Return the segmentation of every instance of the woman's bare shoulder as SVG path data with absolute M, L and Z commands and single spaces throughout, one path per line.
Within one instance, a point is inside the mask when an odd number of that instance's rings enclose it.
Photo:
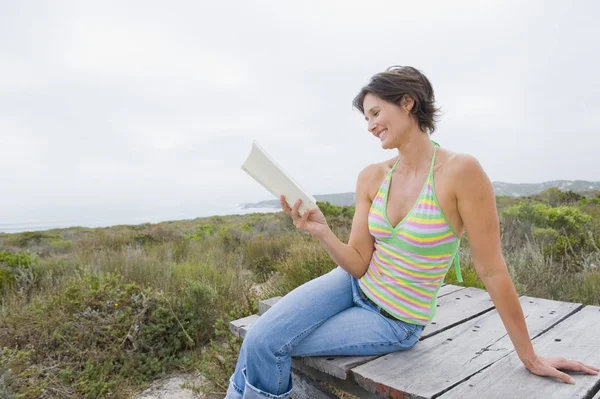
M 479 165 L 478 160 L 474 156 L 470 154 L 451 151 L 443 148 L 439 148 L 436 163 L 441 166 L 448 170 L 448 172 L 459 173 L 463 173 L 470 170 Z
M 367 194 L 370 200 L 375 196 L 380 185 L 385 175 L 392 167 L 397 157 L 391 159 L 369 164 L 362 169 L 358 177 L 357 190 L 357 195 L 361 195 L 358 191 L 362 191 L 362 194 Z
M 377 178 L 383 178 L 388 171 L 392 168 L 394 163 L 397 159 L 397 156 L 391 159 L 369 164 L 362 169 L 359 175 L 359 179 L 363 177 L 370 180 L 377 180 Z

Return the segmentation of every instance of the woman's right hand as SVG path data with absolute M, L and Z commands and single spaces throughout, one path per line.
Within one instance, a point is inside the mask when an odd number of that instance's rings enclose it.
M 280 200 L 283 212 L 292 217 L 295 227 L 299 230 L 310 234 L 318 238 L 328 230 L 329 228 L 325 217 L 319 208 L 307 209 L 302 217 L 301 215 L 300 217 L 299 210 L 302 200 L 298 199 L 293 208 L 290 208 L 287 203 L 284 195 L 280 195 Z

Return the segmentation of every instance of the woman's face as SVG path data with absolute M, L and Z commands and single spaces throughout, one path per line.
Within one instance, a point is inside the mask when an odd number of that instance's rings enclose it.
M 387 102 L 372 93 L 368 93 L 365 97 L 363 103 L 364 114 L 368 124 L 368 131 L 380 140 L 383 148 L 393 148 L 398 146 L 398 141 L 411 126 L 414 121 L 411 117 L 410 110 L 413 105 L 413 100 L 408 97 L 405 105 L 401 107 L 393 103 Z

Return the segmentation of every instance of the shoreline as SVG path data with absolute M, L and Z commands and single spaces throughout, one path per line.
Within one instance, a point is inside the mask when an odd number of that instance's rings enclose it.
M 131 226 L 135 225 L 152 224 L 190 220 L 201 218 L 207 218 L 219 216 L 227 216 L 244 215 L 252 213 L 272 213 L 281 211 L 281 209 L 273 208 L 243 208 L 244 204 L 240 204 L 238 208 L 227 211 L 217 211 L 213 213 L 192 215 L 155 215 L 127 217 L 120 218 L 112 216 L 108 212 L 105 218 L 76 218 L 61 220 L 41 218 L 10 222 L 0 221 L 0 234 L 17 234 L 26 232 L 45 231 L 57 229 L 82 228 L 108 228 L 116 226 L 125 225 Z

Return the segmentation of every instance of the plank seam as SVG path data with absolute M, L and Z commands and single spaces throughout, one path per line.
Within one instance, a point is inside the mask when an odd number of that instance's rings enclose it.
M 430 338 L 440 333 L 462 324 L 482 315 L 495 309 L 495 306 L 493 306 L 480 312 L 472 315 L 453 324 L 451 324 L 420 339 L 420 341 Z
M 582 304 L 578 304 L 580 305 L 576 308 L 570 313 L 566 315 L 547 328 L 543 330 L 539 333 L 538 334 L 531 338 L 532 341 L 537 338 L 554 328 L 575 314 L 582 310 L 582 309 L 586 306 Z
M 600 392 L 600 380 L 596 382 L 596 383 L 584 397 L 583 399 L 592 399 L 596 393 Z
M 444 394 L 478 374 L 510 355 L 517 351 L 513 349 L 498 359 L 462 380 L 435 394 L 430 398 L 434 399 Z M 532 343 L 537 338 L 558 325 L 585 307 L 582 303 L 580 306 L 575 309 L 570 313 L 560 319 L 550 326 L 531 338 Z M 586 397 L 583 399 L 592 399 L 593 395 L 600 390 L 600 381 L 596 383 L 597 389 L 595 385 L 590 392 L 589 397 L 586 393 Z M 494 344 L 507 335 L 508 333 L 499 339 L 494 342 Z
M 433 399 L 437 398 L 458 386 L 466 381 L 470 379 L 474 376 L 482 372 L 493 365 L 498 361 L 511 354 L 514 350 L 506 354 L 500 358 L 479 370 L 452 385 L 437 393 L 430 397 Z

